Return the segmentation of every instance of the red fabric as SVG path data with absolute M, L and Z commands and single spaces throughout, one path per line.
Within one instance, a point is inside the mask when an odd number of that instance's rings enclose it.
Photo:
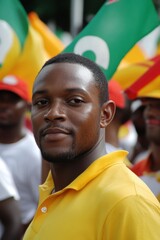
M 31 119 L 27 117 L 25 119 L 25 126 L 31 131 L 33 131 L 32 126 Z
M 143 172 L 151 172 L 150 165 L 151 165 L 149 159 L 149 158 L 142 160 L 136 164 L 134 165 L 130 168 L 136 175 L 140 177 L 141 176 L 145 173 Z
M 116 81 L 112 79 L 111 79 L 108 84 L 109 94 L 109 99 L 114 101 L 117 107 L 121 108 L 125 108 L 125 98 L 124 93 L 119 83 Z
M 4 77 L 4 78 L 0 80 L 0 91 L 6 90 L 7 91 L 13 92 L 14 93 L 24 100 L 28 102 L 30 101 L 29 92 L 29 91 L 27 83 L 22 80 L 18 77 L 14 75 L 8 75 Z

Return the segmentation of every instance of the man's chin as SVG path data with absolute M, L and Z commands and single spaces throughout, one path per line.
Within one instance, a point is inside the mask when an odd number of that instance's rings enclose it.
M 50 163 L 66 163 L 68 161 L 72 161 L 75 156 L 73 153 L 61 153 L 54 155 L 43 153 L 42 152 L 43 159 L 44 159 Z

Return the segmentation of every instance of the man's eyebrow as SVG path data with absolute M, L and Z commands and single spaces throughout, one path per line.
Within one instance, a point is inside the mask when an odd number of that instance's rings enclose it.
M 34 92 L 33 91 L 32 98 L 34 97 L 34 96 L 47 93 L 47 90 L 39 90 Z
M 79 88 L 68 88 L 63 91 L 67 94 L 72 93 L 80 93 L 87 96 L 88 95 L 89 95 L 87 91 L 85 89 Z M 34 92 L 33 91 L 32 98 L 32 99 L 37 96 L 40 95 L 47 94 L 48 92 L 48 90 L 38 90 Z

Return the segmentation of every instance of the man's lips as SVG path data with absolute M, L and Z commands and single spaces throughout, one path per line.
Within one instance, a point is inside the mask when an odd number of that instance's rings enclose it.
M 6 110 L 2 111 L 0 109 L 0 116 L 1 118 L 5 118 L 10 117 L 9 111 L 4 111 Z
M 12 119 L 11 115 L 5 112 L 0 112 L 0 120 L 1 122 L 5 122 L 11 119 Z
M 49 128 L 44 130 L 42 134 L 44 136 L 50 134 L 56 134 L 60 133 L 65 134 L 69 134 L 69 132 L 63 128 L 55 127 L 51 128 Z
M 160 119 L 152 118 L 148 119 L 146 119 L 146 124 L 149 125 L 160 125 Z
M 63 128 L 55 127 L 46 129 L 42 132 L 42 136 L 43 136 L 45 140 L 49 141 L 53 141 L 60 140 L 65 137 L 65 136 L 70 134 L 69 131 Z

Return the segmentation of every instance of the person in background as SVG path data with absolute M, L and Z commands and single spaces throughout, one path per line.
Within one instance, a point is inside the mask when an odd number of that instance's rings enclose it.
M 35 213 L 37 206 L 39 193 L 38 191 L 38 187 L 41 181 L 41 159 L 42 159 L 40 151 L 35 142 L 32 132 L 26 128 L 25 123 L 25 116 L 27 110 L 30 103 L 28 88 L 27 84 L 16 76 L 12 75 L 9 75 L 0 80 L 0 83 L 0 147 L 0 155 L 3 159 L 7 165 L 11 172 L 19 194 L 20 196 L 19 205 L 23 227 L 24 231 L 32 219 Z
M 125 96 L 119 83 L 112 79 L 113 80 L 110 80 L 108 84 L 109 94 L 109 99 L 113 100 L 115 102 L 116 106 L 116 111 L 113 119 L 111 123 L 107 126 L 106 131 L 105 139 L 106 141 L 106 149 L 108 153 L 116 150 L 122 148 L 120 147 L 119 138 L 119 130 L 121 126 L 124 122 L 128 120 L 129 117 L 128 117 L 124 119 L 124 114 L 123 114 L 125 110 Z
M 40 198 L 38 207 L 35 216 L 26 232 L 24 236 L 24 240 L 44 240 L 59 239 L 71 240 L 90 239 L 94 240 L 99 239 L 126 240 L 130 239 L 135 240 L 159 240 L 160 218 L 160 204 L 147 186 L 125 165 L 123 161 L 127 153 L 126 151 L 120 150 L 107 154 L 105 148 L 105 129 L 112 120 L 115 112 L 115 103 L 108 99 L 108 84 L 105 76 L 99 66 L 90 60 L 74 53 L 62 53 L 46 62 L 38 74 L 33 87 L 31 114 L 34 135 L 37 143 L 42 153 L 43 159 L 47 160 L 51 165 L 51 171 L 48 176 L 46 182 L 40 186 Z
M 119 83 L 117 82 L 113 79 L 111 79 L 108 84 L 109 95 L 109 99 L 114 101 L 116 105 L 116 109 L 115 114 L 112 121 L 106 128 L 105 140 L 106 142 L 105 144 L 106 148 L 106 152 L 109 153 L 115 151 L 119 149 L 122 149 L 120 144 L 119 133 L 121 126 L 126 122 L 127 122 L 130 117 L 130 115 L 128 109 L 125 107 L 127 106 L 126 101 L 125 95 Z M 126 161 L 127 166 L 131 166 L 131 164 L 127 158 L 125 158 L 125 163 Z
M 20 240 L 22 236 L 22 232 L 21 219 L 19 208 L 17 201 L 19 200 L 19 195 L 15 185 L 14 181 L 10 172 L 7 166 L 4 161 L 0 158 L 0 239 L 3 240 Z
M 149 148 L 148 155 L 143 159 L 132 166 L 131 170 L 136 174 L 145 182 L 155 195 L 160 202 L 160 148 L 160 92 L 156 90 L 155 93 L 154 97 L 147 97 L 141 98 L 145 107 L 144 112 L 144 118 L 146 129 L 146 135 L 149 141 Z
M 132 101 L 131 106 L 131 119 L 135 128 L 137 134 L 137 138 L 136 143 L 130 155 L 130 161 L 134 164 L 143 159 L 148 155 L 149 145 L 149 141 L 147 137 L 146 136 L 146 129 L 144 117 L 144 111 L 145 107 L 143 104 L 142 100 L 138 99 L 136 99 Z

